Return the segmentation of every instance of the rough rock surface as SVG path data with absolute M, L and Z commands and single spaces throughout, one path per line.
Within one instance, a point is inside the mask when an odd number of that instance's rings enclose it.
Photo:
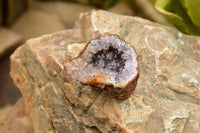
M 35 132 L 39 133 L 55 131 L 59 133 L 68 132 L 126 132 L 151 133 L 158 132 L 173 133 L 177 132 L 188 133 L 196 133 L 200 132 L 200 85 L 199 81 L 200 69 L 200 37 L 188 36 L 165 27 L 140 18 L 123 16 L 99 10 L 81 14 L 79 21 L 79 29 L 67 30 L 29 40 L 22 46 L 17 49 L 11 57 L 11 75 L 15 83 L 21 90 L 25 105 L 26 110 L 32 121 Z M 140 77 L 136 89 L 129 99 L 121 101 L 108 97 L 104 91 L 94 89 L 90 86 L 84 86 L 68 80 L 68 78 L 63 70 L 63 62 L 77 55 L 88 40 L 103 34 L 117 34 L 135 47 L 138 56 L 140 72 Z
M 1 107 L 0 110 L 0 122 L 5 119 L 12 107 L 11 105 L 6 105 L 8 106 Z
M 0 133 L 32 133 L 34 132 L 31 120 L 27 115 L 25 111 L 24 104 L 22 99 L 21 99 L 13 106 L 9 106 L 2 109 L 0 109 L 0 113 L 3 113 L 4 116 L 1 120 L 1 115 L 0 118 Z

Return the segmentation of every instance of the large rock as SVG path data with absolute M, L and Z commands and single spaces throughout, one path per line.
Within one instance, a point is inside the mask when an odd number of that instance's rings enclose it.
M 200 37 L 189 36 L 179 33 L 168 28 L 137 17 L 132 17 L 122 16 L 99 10 L 82 14 L 79 20 L 79 29 L 67 30 L 29 40 L 22 46 L 17 49 L 11 57 L 11 75 L 15 83 L 21 90 L 25 105 L 26 110 L 32 121 L 35 132 L 39 133 L 56 131 L 60 133 L 69 132 L 151 132 L 149 133 L 158 132 L 182 132 L 187 133 L 196 132 L 200 132 L 200 91 L 199 77 L 200 73 Z M 86 42 L 93 38 L 104 34 L 117 34 L 135 47 L 138 56 L 140 73 L 140 77 L 136 89 L 129 99 L 122 101 L 108 97 L 105 92 L 86 85 L 81 85 L 68 79 L 63 69 L 63 62 L 73 57 L 77 56 L 78 52 L 82 49 Z
M 21 42 L 22 44 L 22 36 L 15 32 L 11 30 L 5 28 L 1 28 L 0 26 L 0 58 L 12 51 L 18 46 L 20 45 Z
M 0 79 L 0 108 L 9 105 L 15 104 L 17 100 L 21 97 L 21 94 L 19 90 L 15 84 L 14 84 L 12 79 L 11 78 L 9 74 L 10 70 L 10 55 L 8 55 L 0 59 L 0 74 L 1 72 Z
M 128 4 L 124 3 L 126 2 L 121 2 L 121 1 L 117 3 L 115 3 L 117 4 L 107 10 L 110 12 L 111 12 L 119 14 L 133 16 L 135 14 Z
M 0 133 L 33 133 L 34 131 L 32 125 L 31 119 L 27 115 L 24 108 L 24 104 L 22 99 L 19 99 L 15 106 L 9 106 L 2 108 L 0 108 Z M 4 117 L 1 117 L 1 115 L 4 115 Z
M 41 10 L 51 14 L 52 13 L 54 13 L 58 15 L 60 19 L 61 20 L 62 20 L 66 27 L 67 29 L 72 28 L 79 17 L 80 13 L 89 11 L 93 9 L 94 9 L 94 7 L 86 5 L 84 5 L 73 3 L 66 2 L 60 1 L 54 1 L 44 2 L 34 1 L 32 5 L 32 8 Z
M 43 34 L 45 34 L 55 32 L 57 31 L 66 29 L 65 25 L 62 22 L 58 16 L 54 13 L 49 13 L 42 11 L 41 11 L 37 9 L 30 9 L 24 13 L 11 27 L 11 29 L 21 34 L 25 40 L 35 37 L 40 36 Z

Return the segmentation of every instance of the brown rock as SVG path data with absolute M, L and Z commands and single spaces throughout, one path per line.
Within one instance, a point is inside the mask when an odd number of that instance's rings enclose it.
M 50 14 L 53 13 L 57 14 L 59 16 L 60 20 L 62 20 L 64 24 L 65 24 L 67 28 L 72 28 L 79 17 L 80 13 L 89 11 L 93 9 L 94 9 L 94 7 L 86 5 L 77 4 L 66 2 L 58 1 L 42 2 L 35 1 L 32 5 L 32 8 L 42 10 L 40 11 L 44 11 Z
M 199 90 L 200 86 L 199 82 L 200 68 L 199 70 L 200 62 L 200 37 L 188 36 L 165 27 L 140 18 L 123 16 L 99 10 L 82 14 L 79 21 L 79 29 L 63 31 L 29 40 L 26 44 L 17 49 L 11 57 L 11 75 L 15 83 L 21 90 L 25 104 L 26 111 L 32 120 L 34 131 L 38 133 L 47 132 L 108 132 L 160 132 L 181 132 L 185 133 L 200 132 L 199 122 L 200 124 L 200 95 Z M 140 72 L 140 76 L 137 87 L 130 97 L 124 101 L 119 101 L 113 98 L 109 98 L 103 91 L 92 89 L 91 86 L 85 86 L 69 80 L 63 69 L 63 62 L 70 59 L 74 56 L 73 53 L 78 53 L 81 49 L 75 49 L 79 44 L 82 48 L 84 44 L 79 42 L 86 42 L 90 39 L 105 34 L 117 34 L 135 47 L 138 57 Z
M 134 14 L 133 10 L 124 2 L 118 2 L 116 5 L 111 8 L 108 9 L 108 11 L 119 14 L 133 16 Z
M 12 107 L 11 105 L 6 105 L 8 106 L 1 107 L 0 110 L 0 121 L 1 123 L 3 119 L 4 120 L 10 111 Z
M 19 33 L 23 36 L 25 40 L 45 34 L 55 32 L 60 30 L 64 30 L 65 28 L 65 26 L 57 15 L 53 13 L 46 13 L 46 12 L 34 9 L 30 9 L 22 15 L 10 28 Z
M 6 54 L 10 52 L 19 45 L 22 41 L 22 37 L 18 34 L 8 29 L 4 28 L 0 28 L 0 43 L 1 41 L 0 46 L 0 58 Z
M 21 94 L 19 90 L 13 82 L 13 81 L 10 76 L 9 74 L 10 70 L 10 55 L 8 55 L 0 59 L 0 65 L 1 63 L 0 68 L 0 107 L 8 105 L 15 104 L 17 100 L 21 97 Z
M 33 129 L 31 120 L 30 119 L 26 114 L 23 101 L 21 98 L 16 104 L 17 105 L 7 107 L 2 110 L 0 110 L 0 113 L 4 112 L 5 115 L 3 120 L 0 120 L 0 132 L 3 133 L 33 133 Z

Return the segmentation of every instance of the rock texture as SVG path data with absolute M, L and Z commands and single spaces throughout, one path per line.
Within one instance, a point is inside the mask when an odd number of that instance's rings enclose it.
M 0 114 L 3 113 L 4 117 L 2 119 L 0 115 L 0 131 L 2 133 L 32 133 L 34 132 L 31 120 L 27 115 L 25 111 L 24 104 L 22 99 L 21 99 L 15 104 L 17 105 L 12 106 L 8 106 L 0 109 Z
M 29 40 L 22 46 L 17 49 L 11 57 L 11 75 L 15 83 L 21 90 L 25 105 L 25 108 L 32 121 L 35 133 L 52 132 L 56 132 L 60 133 L 69 132 L 125 132 L 129 133 L 134 132 L 142 133 L 146 132 L 173 133 L 177 132 L 188 133 L 196 133 L 200 132 L 200 85 L 199 81 L 200 69 L 200 37 L 190 36 L 179 33 L 168 28 L 137 17 L 132 17 L 122 16 L 99 10 L 81 14 L 79 21 L 79 28 L 56 33 Z M 104 91 L 92 89 L 92 86 L 85 86 L 69 80 L 63 69 L 63 62 L 70 59 L 78 54 L 88 40 L 103 34 L 117 34 L 135 47 L 138 57 L 140 72 L 140 77 L 136 89 L 129 99 L 121 101 L 108 97 Z

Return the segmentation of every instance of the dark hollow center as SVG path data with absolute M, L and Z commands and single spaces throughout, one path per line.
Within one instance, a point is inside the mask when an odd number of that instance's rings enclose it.
M 108 50 L 104 49 L 103 49 L 100 51 L 99 51 L 92 56 L 90 63 L 91 63 L 95 66 L 101 68 L 107 69 L 118 73 L 121 73 L 124 67 L 125 63 L 126 60 L 122 58 L 123 51 L 122 53 L 122 51 L 120 52 L 116 49 L 111 46 L 110 46 Z

